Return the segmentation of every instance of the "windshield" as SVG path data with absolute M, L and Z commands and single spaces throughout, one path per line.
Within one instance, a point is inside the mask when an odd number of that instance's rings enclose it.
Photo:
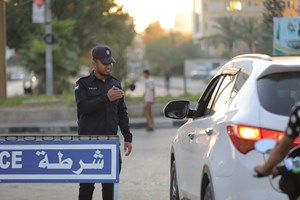
M 268 75 L 258 80 L 258 93 L 259 99 L 263 108 L 272 113 L 282 115 L 288 116 L 292 107 L 296 102 L 300 101 L 300 72 L 289 72 L 285 73 L 280 73 Z

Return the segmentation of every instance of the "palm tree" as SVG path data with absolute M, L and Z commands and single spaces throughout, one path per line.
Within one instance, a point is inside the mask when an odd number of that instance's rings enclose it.
M 239 22 L 232 17 L 221 17 L 216 19 L 217 26 L 216 24 L 215 28 L 218 30 L 216 30 L 216 34 L 209 36 L 205 38 L 206 42 L 209 46 L 213 46 L 216 47 L 220 45 L 220 44 L 224 44 L 225 49 L 229 50 L 224 54 L 230 57 L 232 56 L 232 51 L 234 46 L 240 39 L 240 35 L 238 31 L 237 27 L 239 27 Z
M 258 36 L 260 35 L 259 30 L 260 22 L 259 24 L 255 18 L 245 18 L 240 21 L 240 25 L 238 29 L 239 35 L 241 40 L 246 43 L 251 53 L 253 53 L 257 50 L 255 48 L 258 42 Z
M 265 0 L 263 3 L 264 7 L 263 14 L 263 21 L 259 29 L 261 32 L 259 39 L 259 44 L 260 44 L 257 49 L 258 52 L 272 55 L 273 53 L 273 18 L 276 17 L 282 17 L 284 8 L 281 0 Z

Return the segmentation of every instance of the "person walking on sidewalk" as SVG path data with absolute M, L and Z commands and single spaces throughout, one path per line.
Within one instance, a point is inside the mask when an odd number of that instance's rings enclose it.
M 150 74 L 149 70 L 144 70 L 143 72 L 143 76 L 145 80 L 145 87 L 143 96 L 144 102 L 144 114 L 146 118 L 147 122 L 147 130 L 149 131 L 153 131 L 154 129 L 154 120 L 152 110 L 152 105 L 155 101 L 155 88 L 153 80 L 150 76 Z
M 124 137 L 124 147 L 125 155 L 129 156 L 132 150 L 132 134 L 129 129 L 129 119 L 126 105 L 124 99 L 124 92 L 119 81 L 111 75 L 113 64 L 115 61 L 112 55 L 112 51 L 110 47 L 106 45 L 98 45 L 92 49 L 92 60 L 93 70 L 90 75 L 81 78 L 76 82 L 75 93 L 77 106 L 78 122 L 78 135 L 117 135 L 119 125 L 121 132 Z M 79 188 L 79 200 L 92 200 L 95 183 L 80 183 Z M 114 188 L 114 183 L 102 183 L 102 194 L 103 200 L 113 200 Z M 121 154 L 119 159 L 120 163 L 120 171 L 121 169 Z

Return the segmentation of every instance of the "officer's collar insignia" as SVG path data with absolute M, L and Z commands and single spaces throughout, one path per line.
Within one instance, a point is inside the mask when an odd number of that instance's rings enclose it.
M 75 86 L 75 91 L 79 89 L 79 84 Z

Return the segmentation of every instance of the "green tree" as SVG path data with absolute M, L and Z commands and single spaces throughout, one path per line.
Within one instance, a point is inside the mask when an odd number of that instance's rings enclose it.
M 57 18 L 59 20 L 72 19 L 76 19 L 72 35 L 77 38 L 82 57 L 82 64 L 86 65 L 90 65 L 90 52 L 92 48 L 98 44 L 106 44 L 112 47 L 113 51 L 113 55 L 117 61 L 116 66 L 114 69 L 114 75 L 121 80 L 126 76 L 126 66 L 127 60 L 125 56 L 127 47 L 131 44 L 135 34 L 133 21 L 128 14 L 123 11 L 123 8 L 117 5 L 114 0 L 90 0 L 86 1 L 78 0 L 52 0 L 53 13 Z
M 53 23 L 53 27 L 58 26 L 65 21 L 68 26 L 68 33 L 72 40 L 72 44 L 60 46 L 59 45 L 65 44 L 64 39 L 69 42 L 69 39 L 65 37 L 60 38 L 63 30 L 59 28 L 57 29 L 53 28 L 53 32 L 58 43 L 55 45 L 53 54 L 55 66 L 54 67 L 55 73 L 64 71 L 69 72 L 67 68 L 72 66 L 65 66 L 65 64 L 59 64 L 67 61 L 56 61 L 56 59 L 65 59 L 60 55 L 65 55 L 69 59 L 76 57 L 77 66 L 84 65 L 90 65 L 90 52 L 92 48 L 98 44 L 106 44 L 112 47 L 114 56 L 117 61 L 117 67 L 114 68 L 114 75 L 120 79 L 126 76 L 126 62 L 125 53 L 126 49 L 130 44 L 135 34 L 133 21 L 128 14 L 123 11 L 123 8 L 117 5 L 114 0 L 63 0 L 51 0 L 51 7 Z M 40 46 L 39 42 L 43 43 L 43 25 L 31 23 L 31 11 L 32 1 L 26 1 L 12 0 L 7 3 L 8 24 L 7 22 L 8 42 L 10 48 L 14 48 L 17 52 L 21 52 L 25 55 L 31 53 L 25 51 L 35 51 L 40 52 Z M 23 60 L 22 63 L 27 63 L 26 66 L 31 66 L 30 61 L 35 62 L 32 57 L 21 56 Z M 42 58 L 35 58 L 35 60 L 43 61 L 43 54 L 36 54 Z M 66 81 L 73 73 L 63 73 L 68 77 L 63 77 Z M 54 75 L 54 82 L 58 83 L 57 77 Z M 27 31 L 20 31 L 17 29 L 23 29 Z M 68 51 L 68 55 L 63 53 Z M 38 65 L 43 66 L 43 62 Z M 39 75 L 43 78 L 43 73 Z M 72 21 L 71 25 L 68 21 Z M 65 87 L 63 85 L 59 87 Z
M 239 21 L 235 19 L 232 17 L 220 17 L 216 19 L 216 21 L 217 25 L 215 26 L 216 32 L 216 33 L 212 35 L 205 38 L 206 43 L 210 46 L 218 47 L 221 44 L 223 44 L 226 50 L 224 53 L 224 56 L 230 58 L 228 57 L 232 57 L 233 48 L 236 43 L 240 40 L 240 35 L 237 28 L 238 27 L 240 26 Z
M 32 23 L 32 1 L 31 1 L 10 0 L 6 5 L 6 23 L 7 29 L 6 27 L 7 43 L 8 47 L 9 47 L 16 50 L 17 51 L 20 49 L 34 38 L 38 37 L 42 38 L 43 34 L 43 30 L 41 29 L 41 25 L 35 24 Z
M 264 2 L 263 21 L 259 29 L 261 31 L 259 39 L 258 52 L 261 53 L 265 53 L 271 55 L 273 54 L 273 18 L 276 17 L 282 17 L 284 8 L 282 2 L 282 0 L 265 0 Z
M 56 41 L 53 47 L 53 76 L 54 82 L 53 89 L 55 94 L 60 94 L 66 91 L 71 88 L 69 78 L 76 76 L 79 70 L 80 66 L 78 59 L 78 48 L 76 38 L 72 37 L 72 28 L 75 21 L 69 20 L 62 21 L 53 21 L 53 31 L 57 33 Z M 45 56 L 45 46 L 43 41 L 38 39 L 33 39 L 29 44 L 28 42 L 28 47 L 20 49 L 19 53 L 21 58 L 21 62 L 29 71 L 33 71 L 38 74 L 39 82 L 37 89 L 37 93 L 45 93 L 45 77 L 46 77 L 44 64 L 45 62 L 44 58 Z M 29 52 L 28 49 L 32 49 Z
M 258 37 L 260 34 L 260 29 L 259 31 L 260 23 L 256 21 L 258 20 L 254 18 L 245 18 L 240 21 L 240 26 L 238 26 L 238 31 L 240 36 L 240 40 L 241 40 L 245 43 L 246 43 L 250 52 L 253 53 L 256 51 L 256 47 L 258 43 Z
M 150 63 L 152 67 L 159 69 L 159 72 L 162 73 L 165 71 L 172 71 L 173 74 L 177 73 L 182 75 L 182 71 L 185 59 L 202 57 L 201 56 L 200 50 L 198 45 L 193 43 L 190 36 L 186 36 L 178 32 L 170 32 L 168 33 L 160 29 L 160 26 L 157 26 L 157 24 L 152 24 L 152 26 L 147 27 L 144 33 L 143 37 L 147 39 L 145 45 L 145 57 Z M 160 35 L 154 30 L 160 30 Z M 152 34 L 155 37 L 151 37 Z
M 161 26 L 159 21 L 153 23 L 148 25 L 142 34 L 142 38 L 143 42 L 146 46 L 150 44 L 154 41 L 160 38 L 161 38 L 167 34 L 166 32 Z

